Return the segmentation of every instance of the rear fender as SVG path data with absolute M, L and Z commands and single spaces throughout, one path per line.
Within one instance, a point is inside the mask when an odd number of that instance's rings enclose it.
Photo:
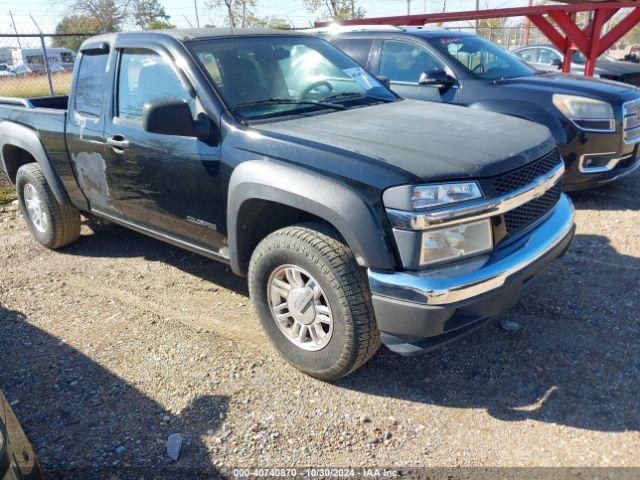
M 7 168 L 4 157 L 4 151 L 6 146 L 11 146 L 19 148 L 27 152 L 33 157 L 40 167 L 58 203 L 65 205 L 71 204 L 69 198 L 58 176 L 52 166 L 45 149 L 37 133 L 32 129 L 13 122 L 5 121 L 0 123 L 0 160 L 2 163 L 3 172 L 7 172 Z

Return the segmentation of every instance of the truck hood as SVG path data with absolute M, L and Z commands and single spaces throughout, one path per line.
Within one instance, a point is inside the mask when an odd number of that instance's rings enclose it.
M 384 163 L 403 170 L 425 181 L 494 176 L 519 167 L 548 153 L 555 145 L 548 128 L 531 122 L 499 114 L 473 110 L 464 107 L 428 102 L 404 100 L 395 102 L 284 121 L 262 124 L 254 126 L 262 135 L 316 149 L 322 149 L 348 157 L 358 156 L 372 163 Z M 302 160 L 293 158 L 293 162 Z
M 612 96 L 625 96 L 637 89 L 633 86 L 603 79 L 590 78 L 573 74 L 549 73 L 539 73 L 539 74 L 523 77 L 512 78 L 498 81 L 496 85 L 525 89 L 529 91 L 534 90 L 544 92 L 551 94 L 556 93 L 562 93 L 576 95 L 584 95 L 596 98 L 604 96 L 608 99 Z

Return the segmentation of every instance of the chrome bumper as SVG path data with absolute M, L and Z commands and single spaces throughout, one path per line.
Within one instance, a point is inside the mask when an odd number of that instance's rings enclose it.
M 460 264 L 419 272 L 402 271 L 390 272 L 369 270 L 368 274 L 371 291 L 374 296 L 385 297 L 401 301 L 433 306 L 446 306 L 488 294 L 508 284 L 511 277 L 515 277 L 521 272 L 541 261 L 573 233 L 574 225 L 574 208 L 567 195 L 563 194 L 547 219 L 532 231 L 525 242 L 513 250 L 509 248 L 476 258 Z

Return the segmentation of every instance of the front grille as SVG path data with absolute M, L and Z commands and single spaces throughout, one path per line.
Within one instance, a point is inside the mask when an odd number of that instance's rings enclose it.
M 506 234 L 507 238 L 512 236 L 523 230 L 538 221 L 553 208 L 558 201 L 560 197 L 562 189 L 561 182 L 550 189 L 542 196 L 504 214 L 504 221 L 506 229 Z
M 548 173 L 555 167 L 562 162 L 559 151 L 554 149 L 551 153 L 525 166 L 495 178 L 491 180 L 493 187 L 498 195 L 506 194 L 530 184 L 539 177 Z
M 636 101 L 625 103 L 623 109 L 623 114 L 624 120 L 623 124 L 624 130 L 624 138 L 625 142 L 630 143 L 640 140 L 640 100 L 636 100 Z

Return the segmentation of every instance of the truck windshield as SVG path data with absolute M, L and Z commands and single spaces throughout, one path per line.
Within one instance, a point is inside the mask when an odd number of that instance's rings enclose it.
M 383 102 L 395 101 L 397 97 L 344 53 L 324 40 L 318 38 L 269 36 L 211 39 L 192 43 L 191 48 L 208 73 L 230 110 L 244 119 L 252 120 L 319 111 L 332 111 Z
M 497 45 L 484 38 L 475 36 L 458 36 L 436 38 L 433 43 L 440 51 L 456 60 L 475 75 L 486 80 L 495 80 L 535 75 L 537 71 L 525 63 L 518 57 L 508 52 Z

